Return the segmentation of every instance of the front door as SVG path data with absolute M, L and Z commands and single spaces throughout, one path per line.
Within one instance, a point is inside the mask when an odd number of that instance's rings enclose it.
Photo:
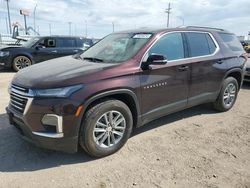
M 145 123 L 162 116 L 172 112 L 177 111 L 186 107 L 187 105 L 188 88 L 189 78 L 189 67 L 190 66 L 186 65 L 183 38 L 182 34 L 178 32 L 164 34 L 149 50 L 146 56 L 152 54 L 160 54 L 165 56 L 168 60 L 167 65 L 150 65 L 150 69 L 142 71 L 141 78 L 140 76 L 142 99 L 142 119 L 143 123 Z M 144 58 L 142 63 L 146 61 Z
M 56 42 L 55 38 L 44 38 L 39 42 L 32 55 L 33 55 L 34 59 L 36 63 L 44 61 L 55 58 L 59 57 L 59 50 L 56 46 Z

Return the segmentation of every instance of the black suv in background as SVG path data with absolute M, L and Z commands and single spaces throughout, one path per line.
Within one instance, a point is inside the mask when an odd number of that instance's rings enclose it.
M 93 41 L 90 39 L 78 37 L 51 36 L 45 37 L 35 37 L 31 39 L 20 47 L 17 46 L 13 47 L 7 47 L 0 49 L 0 65 L 8 68 L 12 68 L 16 71 L 18 71 L 33 64 L 37 63 L 51 59 L 69 55 L 74 55 L 72 54 L 80 53 L 87 49 L 93 45 Z
M 220 29 L 192 27 L 182 28 L 151 30 L 144 29 L 113 33 L 100 41 L 82 54 L 55 59 L 33 66 L 24 69 L 17 73 L 13 79 L 9 88 L 10 102 L 7 108 L 10 123 L 17 127 L 24 138 L 39 146 L 56 150 L 74 152 L 78 150 L 78 144 L 90 155 L 100 157 L 114 153 L 122 147 L 130 136 L 134 126 L 138 127 L 168 114 L 205 103 L 213 103 L 215 109 L 222 112 L 227 111 L 233 107 L 242 83 L 247 59 L 244 49 L 235 35 L 227 31 Z

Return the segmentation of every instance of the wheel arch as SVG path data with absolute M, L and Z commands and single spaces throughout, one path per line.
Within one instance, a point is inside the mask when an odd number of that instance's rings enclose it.
M 132 91 L 128 89 L 116 89 L 118 90 L 114 90 L 108 91 L 94 95 L 84 102 L 84 107 L 80 115 L 81 119 L 77 128 L 79 133 L 83 118 L 86 112 L 93 106 L 99 103 L 109 99 L 115 99 L 119 100 L 123 102 L 128 106 L 131 111 L 133 118 L 133 127 L 138 126 L 141 122 L 140 118 L 139 117 L 140 113 L 140 109 L 138 99 L 135 93 Z
M 229 77 L 232 77 L 236 79 L 238 83 L 238 87 L 240 87 L 238 88 L 239 90 L 241 86 L 243 82 L 243 76 L 242 69 L 238 68 L 234 68 L 234 69 L 229 70 L 226 74 L 224 78 L 225 79 Z

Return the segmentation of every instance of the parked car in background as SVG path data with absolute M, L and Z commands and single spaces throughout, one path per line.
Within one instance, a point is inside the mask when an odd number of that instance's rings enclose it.
M 16 72 L 22 69 L 37 63 L 51 59 L 74 54 L 83 52 L 91 46 L 93 45 L 92 39 L 80 38 L 81 37 L 50 36 L 44 37 L 35 37 L 31 39 L 27 42 L 20 46 L 5 47 L 0 49 L 0 65 L 9 68 L 13 68 Z
M 221 112 L 229 111 L 235 103 L 239 91 L 242 84 L 246 59 L 246 53 L 235 35 L 222 29 L 210 28 L 188 27 L 187 28 L 159 29 L 143 29 L 114 33 L 106 37 L 82 54 L 55 59 L 33 66 L 18 72 L 12 81 L 9 89 L 10 95 L 10 103 L 6 109 L 9 117 L 10 123 L 14 125 L 26 139 L 41 147 L 68 152 L 76 152 L 79 145 L 91 156 L 102 157 L 116 152 L 126 143 L 134 127 L 138 127 L 168 114 L 205 103 L 212 103 L 215 109 Z
M 247 53 L 250 53 L 250 40 L 243 40 L 245 41 L 241 41 L 241 43 L 243 47 Z
M 246 82 L 250 82 L 250 58 L 248 58 L 248 60 L 246 64 L 246 70 L 244 78 L 245 83 Z

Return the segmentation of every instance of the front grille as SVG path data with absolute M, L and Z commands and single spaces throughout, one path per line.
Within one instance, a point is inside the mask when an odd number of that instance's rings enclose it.
M 25 109 L 28 99 L 25 95 L 29 94 L 28 93 L 28 89 L 23 88 L 15 85 L 11 85 L 10 96 L 10 106 L 15 110 L 23 114 L 25 110 Z

